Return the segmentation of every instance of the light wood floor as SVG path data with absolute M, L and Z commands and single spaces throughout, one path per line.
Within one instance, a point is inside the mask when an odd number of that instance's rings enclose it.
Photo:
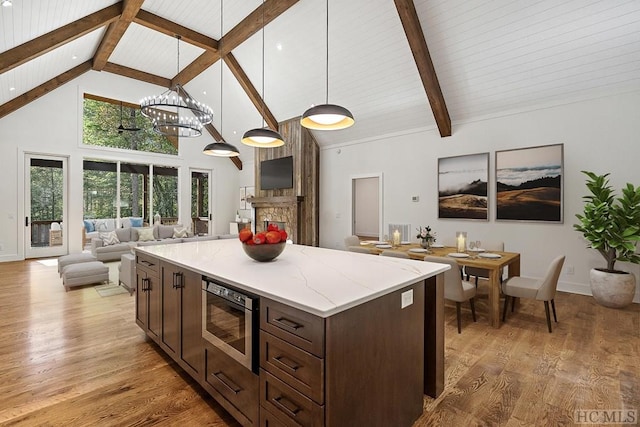
M 92 286 L 73 289 L 65 293 L 55 267 L 28 260 L 27 262 L 0 263 L 0 425 L 100 426 L 159 425 L 202 426 L 237 426 L 232 418 L 151 343 L 134 323 L 134 297 L 124 294 L 101 298 Z M 559 293 L 556 300 L 559 321 L 551 335 L 547 331 L 542 303 L 524 301 L 498 330 L 487 327 L 486 296 L 481 295 L 477 304 L 478 322 L 472 323 L 469 310 L 463 311 L 463 331 L 457 335 L 454 307 L 446 308 L 446 377 L 444 393 L 436 400 L 425 398 L 425 411 L 415 426 L 549 426 L 572 425 L 574 409 L 640 409 L 640 304 L 624 310 L 611 310 L 596 305 L 590 297 Z

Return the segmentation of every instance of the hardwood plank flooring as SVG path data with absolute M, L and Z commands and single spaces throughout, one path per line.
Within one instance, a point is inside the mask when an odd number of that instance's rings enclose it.
M 74 288 L 65 293 L 55 266 L 46 266 L 36 261 L 0 263 L 0 426 L 171 426 L 238 426 L 232 417 L 144 336 L 134 320 L 134 297 L 124 294 L 101 298 L 92 286 Z M 414 426 L 551 426 L 574 425 L 573 414 L 576 409 L 640 409 L 640 305 L 635 304 L 625 310 L 612 310 L 597 305 L 591 297 L 558 293 L 556 300 L 559 321 L 552 334 L 547 333 L 543 303 L 523 300 L 514 313 L 508 312 L 506 322 L 499 330 L 488 327 L 486 290 L 481 282 L 477 304 L 478 322 L 473 324 L 469 309 L 463 310 L 463 334 L 457 334 L 455 306 L 446 306 L 445 390 L 437 400 L 425 397 L 423 414 Z

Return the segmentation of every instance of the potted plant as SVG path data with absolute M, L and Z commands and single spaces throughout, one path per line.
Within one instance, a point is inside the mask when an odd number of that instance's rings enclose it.
M 595 268 L 590 271 L 591 290 L 596 301 L 605 306 L 619 308 L 626 306 L 633 301 L 636 287 L 636 277 L 631 273 L 615 269 L 615 262 L 620 261 L 640 264 L 640 256 L 637 252 L 637 244 L 640 239 L 640 188 L 628 183 L 622 190 L 622 195 L 616 197 L 608 181 L 609 174 L 600 175 L 587 171 L 581 171 L 588 177 L 586 184 L 591 194 L 584 196 L 585 203 L 583 215 L 577 214 L 579 223 L 573 225 L 576 230 L 582 232 L 590 247 L 597 250 L 607 262 L 606 268 Z

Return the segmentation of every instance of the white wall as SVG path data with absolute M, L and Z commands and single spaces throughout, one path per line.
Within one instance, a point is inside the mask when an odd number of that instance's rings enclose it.
M 379 178 L 361 178 L 355 179 L 355 204 L 355 211 L 353 214 L 355 217 L 355 234 L 359 236 L 363 236 L 379 238 L 380 231 L 379 228 L 379 197 Z
M 207 133 L 198 138 L 185 138 L 180 141 L 179 156 L 173 156 L 96 148 L 81 147 L 82 109 L 82 96 L 84 92 L 135 103 L 144 96 L 162 92 L 162 88 L 111 74 L 92 71 L 81 76 L 39 99 L 0 119 L 0 201 L 0 261 L 20 260 L 24 258 L 24 229 L 23 188 L 18 186 L 22 179 L 19 175 L 24 151 L 69 156 L 69 225 L 78 224 L 68 228 L 70 253 L 81 251 L 82 197 L 82 162 L 85 157 L 93 157 L 153 163 L 179 167 L 180 191 L 180 217 L 182 223 L 189 224 L 190 208 L 190 167 L 212 170 L 214 233 L 228 233 L 228 223 L 234 219 L 237 207 L 238 171 L 229 159 L 206 156 L 201 153 L 202 148 L 213 140 Z
M 596 251 L 588 249 L 581 235 L 573 229 L 576 214 L 583 210 L 582 196 L 586 194 L 585 180 L 581 170 L 589 170 L 599 173 L 611 172 L 610 182 L 618 190 L 628 181 L 640 186 L 640 122 L 639 118 L 640 92 L 586 101 L 467 123 L 453 123 L 453 136 L 441 139 L 436 129 L 409 132 L 402 134 L 321 149 L 320 174 L 320 246 L 342 249 L 344 237 L 349 234 L 350 176 L 360 174 L 383 173 L 384 228 L 389 223 L 411 223 L 413 228 L 429 225 L 442 237 L 453 237 L 456 231 L 467 231 L 471 240 L 503 240 L 507 251 L 521 252 L 521 275 L 531 277 L 542 277 L 551 259 L 559 253 L 567 256 L 559 286 L 560 290 L 590 294 L 588 274 L 591 267 L 603 267 L 604 261 Z M 564 143 L 564 224 L 550 224 L 523 222 L 496 222 L 494 201 L 495 191 L 495 150 Z M 490 221 L 439 220 L 437 210 L 437 158 L 490 151 Z M 640 266 L 617 262 L 616 268 L 632 271 L 640 277 Z M 411 196 L 419 195 L 419 202 L 411 202 Z M 640 303 L 640 288 L 634 299 Z M 575 274 L 567 273 L 572 266 Z

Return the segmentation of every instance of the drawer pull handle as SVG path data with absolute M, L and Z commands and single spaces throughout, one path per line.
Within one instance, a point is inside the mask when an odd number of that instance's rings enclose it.
M 213 377 L 214 376 L 226 387 L 232 392 L 237 395 L 242 389 L 232 381 L 222 372 L 212 373 Z
M 288 399 L 285 397 L 281 396 L 277 397 L 271 399 L 275 406 L 279 408 L 289 414 L 293 417 L 297 416 L 301 409 Z
M 300 366 L 293 363 L 290 364 L 285 362 L 288 360 L 292 362 L 294 362 L 293 360 L 289 359 L 284 356 L 276 356 L 278 357 L 274 357 L 274 360 L 278 362 L 278 363 L 291 371 L 295 373 L 300 367 Z
M 150 290 L 150 279 L 148 278 L 143 278 L 142 281 L 142 291 L 145 292 Z
M 183 273 L 181 272 L 173 272 L 173 282 L 172 286 L 174 289 L 178 289 L 183 287 Z
M 139 263 L 144 265 L 148 267 L 156 266 L 155 265 L 155 264 L 145 260 L 140 260 Z
M 295 332 L 299 329 L 304 327 L 301 325 L 297 323 L 282 317 L 281 317 L 277 319 L 273 319 L 273 323 L 285 329 Z

